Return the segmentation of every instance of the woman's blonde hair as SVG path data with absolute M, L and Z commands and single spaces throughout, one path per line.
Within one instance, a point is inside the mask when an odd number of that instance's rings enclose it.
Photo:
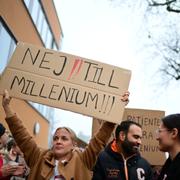
M 64 129 L 69 132 L 69 133 L 74 144 L 77 145 L 77 137 L 75 133 L 71 128 L 67 127 L 58 127 L 55 132 L 54 135 L 55 135 L 58 130 Z

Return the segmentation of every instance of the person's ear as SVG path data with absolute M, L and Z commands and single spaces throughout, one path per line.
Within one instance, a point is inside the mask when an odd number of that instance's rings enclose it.
M 119 139 L 120 141 L 124 141 L 126 136 L 125 133 L 126 132 L 120 131 L 119 135 Z
M 178 134 L 178 129 L 177 128 L 173 128 L 172 131 L 172 136 L 173 138 L 177 138 Z

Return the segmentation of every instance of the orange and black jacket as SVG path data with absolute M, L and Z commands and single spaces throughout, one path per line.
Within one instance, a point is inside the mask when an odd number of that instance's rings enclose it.
M 130 157 L 126 159 L 124 159 L 122 155 L 114 150 L 112 146 L 112 144 L 115 142 L 111 142 L 100 154 L 93 170 L 93 180 L 152 180 L 152 170 L 150 165 L 145 159 L 140 156 L 140 154 L 135 154 Z

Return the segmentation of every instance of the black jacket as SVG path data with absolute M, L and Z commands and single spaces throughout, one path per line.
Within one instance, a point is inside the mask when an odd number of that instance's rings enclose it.
M 180 153 L 178 153 L 174 159 L 175 160 L 171 160 L 170 157 L 168 158 L 163 166 L 159 177 L 158 180 L 179 180 L 180 178 Z
M 134 155 L 131 157 L 125 162 L 122 157 L 121 154 L 114 152 L 111 148 L 111 144 L 109 144 L 105 149 L 105 150 L 101 152 L 99 156 L 95 166 L 93 170 L 94 171 L 92 180 L 127 180 L 125 176 L 125 166 L 127 167 L 128 171 L 128 180 L 152 180 L 152 170 L 148 162 L 138 154 Z

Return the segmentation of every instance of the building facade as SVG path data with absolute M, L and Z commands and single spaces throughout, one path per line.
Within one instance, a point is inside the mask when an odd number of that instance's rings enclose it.
M 63 36 L 62 30 L 57 14 L 54 4 L 53 0 L 1 0 L 0 3 L 0 68 L 0 75 L 2 74 L 12 54 L 15 49 L 17 42 L 24 42 L 44 47 L 49 49 L 60 50 Z M 49 136 L 49 132 L 51 132 L 51 125 L 54 117 L 54 109 L 46 106 L 35 103 L 23 101 L 18 99 L 13 99 L 12 104 L 13 108 L 19 115 L 22 119 L 24 124 L 28 129 L 30 133 L 41 147 L 46 148 L 48 147 Z M 3 111 L 1 106 L 0 109 L 0 121 L 7 127 L 4 121 L 4 117 Z M 0 95 L 0 100 L 2 97 Z

